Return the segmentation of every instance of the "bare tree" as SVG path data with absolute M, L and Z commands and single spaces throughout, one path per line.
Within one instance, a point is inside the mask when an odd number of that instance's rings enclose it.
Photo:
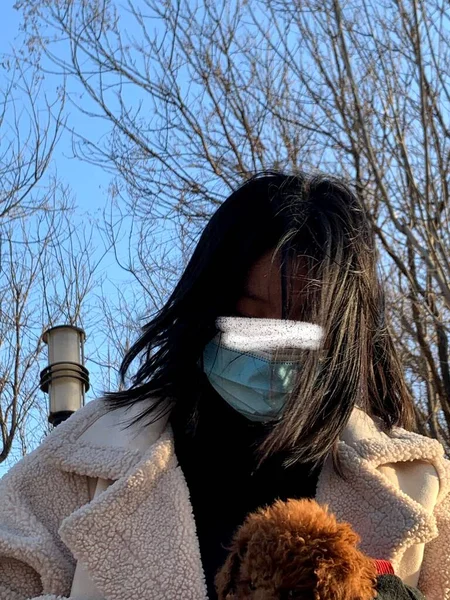
M 24 67 L 18 56 L 4 57 L 0 93 L 0 342 L 0 429 L 1 435 L 0 462 L 7 466 L 25 454 L 39 442 L 43 431 L 49 430 L 47 402 L 39 388 L 39 374 L 47 355 L 47 347 L 41 338 L 44 329 L 59 324 L 75 324 L 89 328 L 89 323 L 85 324 L 86 298 L 94 283 L 93 278 L 97 265 L 91 265 L 92 248 L 91 240 L 79 239 L 88 229 L 74 227 L 74 211 L 68 189 L 60 183 L 51 162 L 63 125 L 64 94 L 58 94 L 51 103 L 42 91 L 40 73 L 34 66 Z
M 89 260 L 92 250 L 88 244 L 84 246 L 74 244 L 77 234 L 72 224 L 73 210 L 69 210 L 63 190 L 57 188 L 46 194 L 46 204 L 54 200 L 54 207 L 34 213 L 34 218 L 23 216 L 15 219 L 7 225 L 0 223 L 2 245 L 1 260 L 0 347 L 1 388 L 0 393 L 0 424 L 2 439 L 0 462 L 17 459 L 18 452 L 23 455 L 38 442 L 43 430 L 48 430 L 48 416 L 47 401 L 39 387 L 39 374 L 47 354 L 47 347 L 42 338 L 43 329 L 59 324 L 75 324 L 88 327 L 84 322 L 84 313 L 89 314 L 85 299 L 92 286 L 92 277 L 96 266 L 90 268 Z M 19 443 L 16 453 L 12 453 L 14 441 Z
M 448 183 L 450 130 L 445 102 L 449 101 L 449 18 L 445 0 L 374 2 L 367 0 L 226 0 L 165 0 L 127 0 L 124 5 L 112 0 L 20 0 L 16 6 L 23 11 L 25 31 L 45 58 L 40 64 L 76 81 L 85 92 L 77 105 L 81 111 L 108 124 L 110 133 L 105 141 L 74 135 L 75 154 L 111 170 L 131 212 L 145 223 L 172 219 L 191 240 L 229 191 L 257 168 L 277 167 L 334 173 L 351 181 L 370 212 L 377 235 L 389 295 L 388 309 L 411 389 L 415 396 L 420 430 L 450 445 L 450 368 L 448 355 L 450 296 L 450 215 Z M 56 52 L 52 43 L 66 41 L 65 53 Z
M 25 65 L 16 54 L 1 58 L 2 85 L 0 92 L 0 216 L 2 226 L 17 218 L 25 216 L 29 217 L 36 212 L 47 209 L 45 195 L 33 193 L 48 170 L 50 161 L 66 120 L 63 115 L 65 103 L 64 87 L 57 94 L 56 99 L 50 101 L 41 88 L 42 82 L 38 67 Z

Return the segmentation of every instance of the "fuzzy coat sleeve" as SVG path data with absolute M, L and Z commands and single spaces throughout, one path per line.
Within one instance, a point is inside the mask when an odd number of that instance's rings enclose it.
M 88 501 L 88 487 L 83 477 L 50 468 L 44 459 L 45 449 L 40 447 L 17 463 L 0 481 L 0 600 L 60 600 L 68 598 L 78 600 L 69 596 L 75 567 L 75 560 L 58 535 L 58 530 L 64 518 Z
M 436 519 L 436 523 L 439 533 L 437 537 L 426 544 L 418 586 L 425 596 L 427 600 L 450 600 L 450 492 L 447 492 L 444 498 L 436 506 L 433 513 Z M 446 461 L 446 465 L 449 477 L 450 475 L 450 461 Z M 442 590 L 438 593 L 436 590 Z

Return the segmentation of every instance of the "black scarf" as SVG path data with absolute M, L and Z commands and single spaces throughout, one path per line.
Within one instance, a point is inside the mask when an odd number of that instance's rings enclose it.
M 309 477 L 309 466 L 304 464 L 284 469 L 282 456 L 274 456 L 257 469 L 257 458 L 255 452 L 258 443 L 267 432 L 267 427 L 250 421 L 232 408 L 211 388 L 211 392 L 200 402 L 198 409 L 198 422 L 195 432 L 190 432 L 186 417 L 174 411 L 171 417 L 177 457 L 186 479 L 193 508 L 209 599 L 213 600 L 217 598 L 214 586 L 214 576 L 226 560 L 228 546 L 235 531 L 244 520 L 247 514 L 264 505 L 271 504 L 278 498 L 285 500 L 289 498 L 313 498 L 316 490 L 319 468 Z

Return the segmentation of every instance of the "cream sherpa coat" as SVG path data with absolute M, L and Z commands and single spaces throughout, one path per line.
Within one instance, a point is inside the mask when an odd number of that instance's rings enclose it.
M 137 411 L 108 411 L 102 400 L 93 400 L 54 430 L 37 449 L 19 462 L 0 480 L 0 600 L 56 600 L 69 597 L 74 600 L 206 600 L 206 591 L 194 520 L 185 479 L 176 459 L 171 430 L 166 418 L 138 433 L 136 429 L 123 430 Z M 332 472 L 330 459 L 326 461 L 319 477 L 316 499 L 328 505 L 338 518 L 350 522 L 362 538 L 361 549 L 373 557 L 391 560 L 396 572 L 406 583 L 418 587 L 429 600 L 450 600 L 450 462 L 445 459 L 442 446 L 435 441 L 396 427 L 392 439 L 381 433 L 372 420 L 356 407 L 339 443 L 339 452 L 351 483 L 345 483 Z

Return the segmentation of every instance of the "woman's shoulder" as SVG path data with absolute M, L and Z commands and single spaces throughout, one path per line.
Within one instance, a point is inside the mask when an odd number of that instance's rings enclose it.
M 80 415 L 80 424 L 72 427 L 72 436 L 80 444 L 91 444 L 111 448 L 123 448 L 133 452 L 145 453 L 147 449 L 157 441 L 166 429 L 169 415 L 162 416 L 156 420 L 145 417 L 138 422 L 131 423 L 141 415 L 155 402 L 156 398 L 150 398 L 143 402 L 117 408 L 113 410 L 107 406 L 104 400 L 101 398 L 94 401 L 98 404 L 84 417 Z
M 89 402 L 52 430 L 38 447 L 16 463 L 4 477 L 5 481 L 9 478 L 21 478 L 34 469 L 42 467 L 51 471 L 63 471 L 86 475 L 92 477 L 118 478 L 126 471 L 127 467 L 139 461 L 150 446 L 157 442 L 167 427 L 167 418 L 160 419 L 154 423 L 146 426 L 141 422 L 126 428 L 148 405 L 125 407 L 112 410 L 101 397 Z
M 374 463 L 423 461 L 432 463 L 445 461 L 445 450 L 442 444 L 436 439 L 399 427 L 393 427 L 389 434 L 379 430 L 372 432 L 370 436 L 357 440 L 353 445 L 359 454 L 364 458 Z
M 65 443 L 76 439 L 83 431 L 87 429 L 109 410 L 100 398 L 88 403 L 77 411 L 47 434 L 38 446 L 19 460 L 2 478 L 4 484 L 11 478 L 15 478 L 17 474 L 34 468 L 37 462 L 45 462 L 48 456 L 51 455 L 55 448 Z
M 440 459 L 444 457 L 445 452 L 441 443 L 437 440 L 400 427 L 393 427 L 389 433 L 384 432 L 377 419 L 368 415 L 360 407 L 355 407 L 347 424 L 340 437 L 340 441 L 356 450 L 361 457 L 374 462 L 380 461 L 395 462 L 417 460 Z

